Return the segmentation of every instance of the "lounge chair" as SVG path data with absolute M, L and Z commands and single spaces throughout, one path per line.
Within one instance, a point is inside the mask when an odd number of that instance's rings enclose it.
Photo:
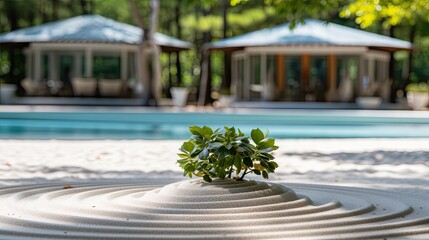
M 95 96 L 96 90 L 97 81 L 93 78 L 73 78 L 72 81 L 73 91 L 75 96 Z
M 30 78 L 26 78 L 21 81 L 21 86 L 24 88 L 27 95 L 32 95 L 45 94 L 47 91 L 47 86 L 42 86 L 42 85 L 35 82 L 31 79 Z
M 119 79 L 100 79 L 99 82 L 99 87 L 100 95 L 103 96 L 119 96 L 123 91 L 124 84 L 122 83 L 124 82 Z

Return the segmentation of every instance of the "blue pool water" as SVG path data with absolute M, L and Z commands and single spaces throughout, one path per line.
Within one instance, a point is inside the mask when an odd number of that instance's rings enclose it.
M 258 127 L 264 130 L 269 129 L 271 137 L 283 139 L 288 138 L 375 138 L 383 137 L 392 138 L 429 137 L 429 119 L 426 115 L 403 111 L 394 112 L 342 111 L 321 111 L 317 110 L 299 111 L 255 111 L 223 113 L 219 112 L 211 113 L 182 113 L 155 111 L 151 112 L 128 112 L 116 111 L 94 112 L 0 112 L 0 138 L 25 139 L 184 139 L 189 137 L 188 126 L 193 125 L 206 125 L 212 127 L 235 126 L 247 133 L 252 129 Z

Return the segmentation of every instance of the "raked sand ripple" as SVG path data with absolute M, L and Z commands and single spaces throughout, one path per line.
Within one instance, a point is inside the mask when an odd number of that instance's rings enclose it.
M 429 230 L 429 200 L 387 192 L 365 189 L 316 185 L 290 184 L 286 187 L 279 184 L 250 181 L 216 181 L 210 184 L 205 183 L 200 180 L 176 182 L 160 188 L 154 185 L 133 183 L 111 184 L 83 184 L 64 189 L 64 185 L 37 185 L 12 187 L 0 189 L 0 239 L 239 239 L 354 239 L 428 236 Z

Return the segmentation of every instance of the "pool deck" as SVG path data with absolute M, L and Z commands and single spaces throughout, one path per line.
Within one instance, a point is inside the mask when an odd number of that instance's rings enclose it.
M 143 100 L 139 98 L 89 98 L 67 97 L 21 97 L 10 100 L 10 105 L 47 105 L 70 106 L 112 106 L 135 107 L 142 107 Z M 237 101 L 232 104 L 231 108 L 251 108 L 274 109 L 362 109 L 362 107 L 353 102 L 287 102 L 265 101 Z M 380 110 L 404 110 L 408 109 L 405 103 L 400 104 L 398 103 L 383 103 L 375 109 Z M 172 107 L 173 105 L 172 100 L 167 98 L 161 98 L 159 105 L 162 107 Z M 192 106 L 192 102 L 188 102 L 190 103 Z M 1 105 L 6 103 L 0 103 Z
M 174 107 L 170 106 L 154 107 L 132 106 L 83 106 L 71 105 L 67 106 L 53 105 L 0 105 L 0 113 L 23 112 L 90 112 L 95 113 L 99 112 L 126 113 L 134 113 L 161 112 L 174 113 L 218 113 L 241 114 L 252 114 L 256 113 L 261 114 L 291 114 L 310 113 L 328 115 L 337 115 L 377 117 L 395 117 L 418 118 L 422 119 L 429 118 L 429 111 L 395 110 L 387 110 L 342 108 L 272 108 L 260 106 L 261 107 L 247 108 L 248 107 L 215 108 L 207 106 L 205 107 L 198 107 L 191 105 L 184 107 Z

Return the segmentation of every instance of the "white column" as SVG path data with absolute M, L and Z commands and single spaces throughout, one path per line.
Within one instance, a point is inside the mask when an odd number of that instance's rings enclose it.
M 125 50 L 122 50 L 121 53 L 121 65 L 120 69 L 121 73 L 121 80 L 125 82 L 127 81 L 128 69 L 128 62 L 127 53 L 129 53 Z
M 41 49 L 36 48 L 34 51 L 34 58 L 35 56 L 34 63 L 34 79 L 36 82 L 40 82 L 42 78 L 42 69 L 41 69 L 43 66 L 42 62 L 42 58 Z
M 90 78 L 94 76 L 92 76 L 93 70 L 93 54 L 92 49 L 88 48 L 86 48 L 85 51 L 85 77 Z

